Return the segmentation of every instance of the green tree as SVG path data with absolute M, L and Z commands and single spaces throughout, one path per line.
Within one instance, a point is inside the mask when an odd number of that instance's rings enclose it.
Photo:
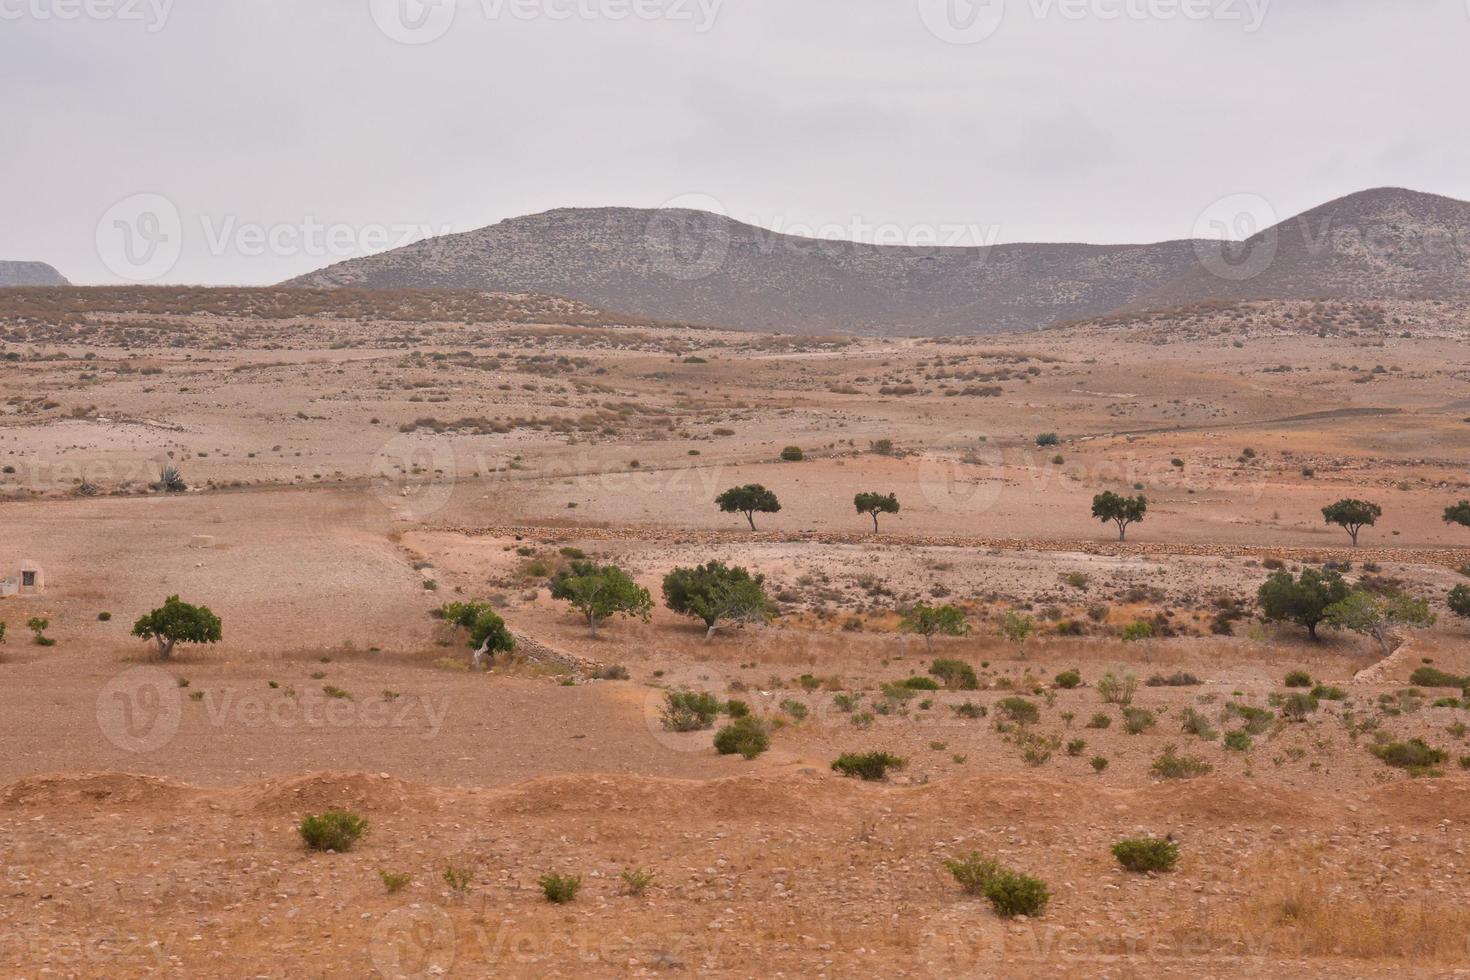
M 1126 540 L 1126 530 L 1129 525 L 1144 521 L 1147 509 L 1147 503 L 1143 494 L 1136 497 L 1123 497 L 1111 491 L 1107 491 L 1094 497 L 1092 508 L 1092 516 L 1103 523 L 1114 522 L 1118 527 L 1120 541 Z
M 451 602 L 442 606 L 438 614 L 447 622 L 467 632 L 469 647 L 474 650 L 473 667 L 478 670 L 487 658 L 498 652 L 508 652 L 514 650 L 516 642 L 501 616 L 486 602 Z
M 213 644 L 222 640 L 222 622 L 207 606 L 197 606 L 182 602 L 177 594 L 167 598 L 162 606 L 140 617 L 134 624 L 131 635 L 146 640 L 154 640 L 160 660 L 169 660 L 176 643 L 201 644 Z
M 855 495 L 854 502 L 857 513 L 871 515 L 875 533 L 879 531 L 878 518 L 879 513 L 890 514 L 899 514 L 900 506 L 895 494 L 890 493 L 886 495 L 874 492 L 865 492 Z
M 1461 500 L 1456 504 L 1446 508 L 1443 520 L 1447 523 L 1470 527 L 1470 500 Z
M 1025 658 L 1025 642 L 1035 630 L 1037 624 L 1032 616 L 1011 609 L 1003 617 L 1000 624 L 1000 632 L 1007 640 L 1017 646 L 1019 657 Z
M 1451 590 L 1447 597 L 1447 604 L 1451 612 L 1458 616 L 1465 618 L 1470 618 L 1470 587 L 1460 585 Z M 0 640 L 3 640 L 3 624 L 0 624 Z
M 599 623 L 615 615 L 637 617 L 646 621 L 653 606 L 649 591 L 637 585 L 626 572 L 614 565 L 599 566 L 589 561 L 573 561 L 568 568 L 559 572 L 551 581 L 551 595 L 553 599 L 565 601 L 585 617 L 592 637 L 596 637 Z
M 1152 623 L 1145 621 L 1135 621 L 1124 628 L 1121 635 L 1122 642 L 1129 644 L 1143 642 L 1145 650 L 1145 662 L 1152 662 L 1152 642 L 1155 635 L 1155 629 Z
M 4 621 L 0 621 L 0 644 L 5 643 L 6 625 Z
M 766 513 L 776 513 L 782 510 L 777 495 L 758 483 L 729 488 L 719 495 L 715 501 L 723 513 L 744 513 L 752 530 L 756 529 L 753 515 L 757 512 Z
M 745 568 L 726 565 L 717 560 L 699 566 L 676 568 L 668 573 L 663 582 L 663 594 L 667 607 L 676 613 L 704 621 L 707 642 L 722 624 L 765 623 L 774 613 L 773 604 L 765 593 L 763 576 L 753 575 Z
M 1427 601 L 1401 592 L 1394 592 L 1379 596 L 1358 590 L 1329 606 L 1325 611 L 1325 621 L 1334 628 L 1356 632 L 1375 639 L 1386 657 L 1391 651 L 1389 640 L 1395 631 L 1404 627 L 1426 628 L 1433 625 L 1437 617 L 1431 611 Z
M 1363 527 L 1375 525 L 1383 513 L 1380 504 L 1349 498 L 1341 500 L 1321 509 L 1326 523 L 1343 527 L 1349 534 L 1354 547 L 1358 546 L 1359 533 Z
M 962 636 L 969 632 L 970 626 L 962 610 L 952 605 L 931 606 L 922 602 L 912 607 L 902 618 L 900 628 L 905 632 L 914 633 L 924 637 L 929 655 L 933 654 L 933 639 L 934 635 Z
M 1291 622 L 1306 628 L 1312 640 L 1318 640 L 1317 628 L 1325 618 L 1328 607 L 1347 598 L 1351 590 L 1338 572 L 1308 568 L 1303 570 L 1298 580 L 1287 570 L 1275 572 L 1258 590 L 1258 601 L 1266 620 Z

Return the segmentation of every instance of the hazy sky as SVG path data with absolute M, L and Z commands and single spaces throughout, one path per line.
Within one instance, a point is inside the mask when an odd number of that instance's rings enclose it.
M 401 241 L 562 206 L 693 204 L 780 230 L 962 244 L 1043 240 L 1144 241 L 1193 236 L 1221 198 L 1284 217 L 1347 192 L 1391 183 L 1470 199 L 1470 0 L 718 0 L 87 0 L 0 0 L 0 215 L 0 258 L 50 261 L 75 282 L 267 283 Z

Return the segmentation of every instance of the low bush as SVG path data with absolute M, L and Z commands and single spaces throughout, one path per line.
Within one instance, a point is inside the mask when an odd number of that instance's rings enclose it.
M 1210 764 L 1195 756 L 1179 756 L 1173 743 L 1165 746 L 1161 754 L 1153 763 L 1151 769 L 1155 776 L 1165 779 L 1189 779 L 1208 774 L 1213 768 Z
M 1094 714 L 1088 723 L 1086 727 L 1100 730 L 1109 728 L 1112 722 L 1111 716 L 1105 713 L 1098 712 Z
M 1150 711 L 1140 707 L 1129 707 L 1124 709 L 1123 714 L 1125 731 L 1131 735 L 1138 735 L 1151 728 L 1156 724 L 1155 715 Z
M 1304 722 L 1310 714 L 1315 713 L 1319 706 L 1318 700 L 1310 694 L 1304 693 L 1294 693 L 1283 699 L 1281 706 L 1282 717 L 1295 722 Z
M 687 732 L 711 728 L 720 710 L 720 703 L 713 695 L 704 692 L 670 691 L 665 694 L 665 704 L 662 710 L 662 724 L 665 729 L 678 732 Z
M 1111 847 L 1112 853 L 1124 869 L 1138 873 L 1157 872 L 1167 872 L 1175 866 L 1179 857 L 1179 846 L 1168 838 L 1139 838 L 1120 841 Z
M 1004 919 L 1021 915 L 1033 917 L 1043 913 L 1050 898 L 1048 887 L 1040 879 L 1008 870 L 999 870 L 990 876 L 983 887 L 983 894 L 991 903 L 996 914 Z
M 538 878 L 538 884 L 548 902 L 555 904 L 566 904 L 573 901 L 581 886 L 581 877 L 549 873 Z
M 879 751 L 862 753 L 844 753 L 830 765 L 832 769 L 847 777 L 857 777 L 866 781 L 877 781 L 885 779 L 889 769 L 903 769 L 906 765 L 906 760 L 902 757 Z
M 298 827 L 299 834 L 309 849 L 342 853 L 350 850 L 367 829 L 367 821 L 356 814 L 346 811 L 329 810 L 323 813 L 304 817 Z
M 939 679 L 948 689 L 973 690 L 978 687 L 978 678 L 973 667 L 963 661 L 952 659 L 935 659 L 929 669 L 929 674 Z
M 1411 675 L 1410 682 L 1413 686 L 1430 687 L 1457 688 L 1463 689 L 1470 685 L 1470 677 L 1451 674 L 1429 666 L 1418 667 Z
M 1062 672 L 1056 675 L 1055 682 L 1058 687 L 1065 689 L 1075 689 L 1081 685 L 1082 679 L 1079 671 L 1075 669 L 1071 669 Z
M 718 731 L 714 738 L 714 747 L 720 755 L 739 754 L 747 760 L 754 759 L 769 748 L 770 740 L 767 726 L 760 720 L 748 714 L 738 718 Z
M 1040 718 L 1040 710 L 1038 705 L 1028 699 L 1013 696 L 1001 700 L 995 704 L 997 712 L 1004 716 L 1009 720 L 1018 724 L 1030 724 L 1038 722 Z
M 1414 775 L 1427 775 L 1433 772 L 1433 768 L 1445 762 L 1449 756 L 1446 752 L 1432 747 L 1419 738 L 1413 738 L 1406 741 L 1390 741 L 1370 746 L 1370 752 L 1388 765 L 1406 770 Z
M 1313 682 L 1311 677 L 1306 671 L 1293 671 L 1286 674 L 1284 681 L 1286 687 L 1291 688 L 1309 688 L 1313 686 Z
M 965 893 L 971 895 L 982 895 L 986 885 L 1001 869 L 996 861 L 982 857 L 977 853 L 973 853 L 968 856 L 958 859 L 945 860 L 944 866 L 952 875 Z
M 1153 675 L 1146 682 L 1147 687 L 1173 687 L 1198 686 L 1203 682 L 1195 675 L 1181 671 L 1170 675 Z
M 1123 705 L 1130 704 L 1138 686 L 1136 677 L 1130 674 L 1126 674 L 1121 678 L 1110 672 L 1097 682 L 1097 690 L 1104 703 Z
M 1252 746 L 1253 741 L 1250 733 L 1244 730 L 1227 732 L 1223 739 L 1223 744 L 1226 749 L 1233 751 L 1248 751 Z

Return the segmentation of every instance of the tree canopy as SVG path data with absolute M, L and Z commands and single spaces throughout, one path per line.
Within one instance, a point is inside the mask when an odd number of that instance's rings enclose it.
M 1390 653 L 1389 640 L 1395 630 L 1408 626 L 1426 628 L 1433 625 L 1437 617 L 1431 612 L 1427 601 L 1401 592 L 1375 595 L 1359 590 L 1325 609 L 1325 621 L 1334 628 L 1356 632 L 1377 640 L 1384 655 Z
M 1447 594 L 1447 604 L 1451 612 L 1458 616 L 1465 618 L 1470 618 L 1470 587 L 1460 585 L 1455 587 Z M 3 637 L 3 629 L 0 629 L 0 637 Z
M 167 597 L 162 606 L 142 616 L 136 621 L 132 631 L 132 636 L 156 642 L 159 659 L 169 660 L 176 643 L 199 644 L 213 644 L 222 640 L 222 622 L 207 606 L 195 606 L 181 601 L 178 595 Z
M 1312 640 L 1318 639 L 1317 628 L 1325 620 L 1327 608 L 1349 597 L 1350 589 L 1338 572 L 1306 568 L 1297 579 L 1287 570 L 1276 571 L 1258 590 L 1258 601 L 1266 620 L 1291 622 L 1306 628 Z
M 1326 523 L 1343 527 L 1349 534 L 1354 548 L 1358 545 L 1359 533 L 1363 527 L 1375 525 L 1383 512 L 1381 506 L 1375 503 L 1351 498 L 1345 498 L 1323 508 L 1322 512 Z
M 1455 504 L 1445 509 L 1444 516 L 1445 523 L 1456 524 L 1470 528 L 1470 500 L 1462 500 Z
M 758 483 L 728 488 L 718 496 L 715 501 L 723 513 L 744 513 L 752 530 L 756 529 L 753 515 L 757 512 L 766 513 L 777 513 L 782 509 L 776 494 Z
M 702 620 L 706 627 L 706 639 L 710 639 L 721 624 L 765 622 L 774 612 L 773 605 L 765 593 L 763 577 L 736 566 L 728 566 L 719 561 L 712 561 L 699 566 L 675 568 L 663 580 L 663 594 L 667 607 L 676 613 Z
M 1127 527 L 1134 523 L 1143 522 L 1148 507 L 1145 497 L 1141 494 L 1135 497 L 1123 497 L 1111 491 L 1107 491 L 1094 497 L 1092 508 L 1092 516 L 1103 523 L 1112 522 L 1118 526 L 1120 541 L 1125 540 Z
M 599 566 L 589 561 L 577 560 L 555 575 L 551 582 L 551 594 L 553 599 L 565 601 L 585 617 L 591 633 L 595 638 L 599 623 L 614 615 L 638 617 L 646 621 L 652 608 L 652 600 L 648 591 L 637 584 L 626 572 L 614 565 Z
M 886 495 L 875 492 L 865 492 L 855 495 L 854 502 L 857 513 L 871 515 L 875 533 L 879 530 L 878 517 L 879 513 L 890 514 L 897 514 L 900 510 L 900 506 L 895 494 L 891 493 Z
M 909 609 L 902 618 L 900 627 L 903 631 L 924 636 L 928 650 L 932 655 L 933 647 L 933 639 L 934 635 L 962 636 L 969 632 L 970 626 L 963 611 L 957 607 L 949 604 L 934 606 L 923 603 L 918 603 Z
M 503 619 L 487 602 L 450 602 L 441 607 L 440 616 L 451 625 L 466 630 L 468 638 L 468 646 L 476 651 L 475 664 L 479 665 L 483 656 L 499 652 L 509 652 L 515 648 L 515 639 L 508 629 Z

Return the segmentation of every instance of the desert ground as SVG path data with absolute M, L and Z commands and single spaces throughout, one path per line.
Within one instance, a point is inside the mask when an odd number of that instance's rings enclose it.
M 10 290 L 0 292 L 0 580 L 30 560 L 44 569 L 44 592 L 1 598 L 0 973 L 9 976 L 1452 976 L 1470 973 L 1470 915 L 1462 901 L 1470 841 L 1470 695 L 1410 679 L 1423 668 L 1470 675 L 1470 623 L 1444 604 L 1470 572 L 1470 531 L 1441 517 L 1470 493 L 1470 306 L 1440 302 L 1215 304 L 980 337 L 889 339 L 763 335 L 634 320 L 548 297 L 345 290 Z M 1255 597 L 1269 573 L 1327 567 L 1363 590 L 1427 598 L 1436 622 L 1384 638 L 1265 621 Z M 659 602 L 665 574 L 717 558 L 763 575 L 771 620 L 713 634 Z M 594 636 L 548 582 L 578 557 L 622 566 L 656 601 L 649 616 L 609 618 Z M 770 749 L 752 759 L 716 753 L 712 729 L 668 731 L 662 709 L 681 690 L 743 701 L 770 731 Z M 1042 915 L 1006 919 L 960 887 L 943 862 L 977 852 L 1045 882 L 1052 896 Z M 223 639 L 159 659 L 131 626 L 171 594 L 213 609 Z M 465 634 L 434 614 L 454 600 L 491 603 L 519 644 L 475 672 Z M 368 831 L 345 853 L 308 851 L 296 826 L 328 808 L 360 813 Z M 1122 838 L 1171 835 L 1179 863 L 1165 874 L 1125 872 L 1108 850 Z M 900 626 L 915 603 L 956 605 L 970 629 L 927 642 Z M 1384 514 L 1355 547 L 1320 509 L 1347 496 L 1379 502 Z M 1100 492 L 1147 495 L 1147 518 L 1120 535 L 1089 510 Z M 782 510 L 746 519 L 713 504 L 726 487 L 759 483 L 778 494 Z M 840 754 L 869 750 L 902 758 L 883 780 L 846 779 L 830 766 Z M 904 687 L 939 658 L 964 661 L 978 676 L 971 689 Z M 1371 751 L 1414 738 L 1443 753 L 1440 763 L 1406 772 Z M 548 872 L 581 876 L 574 902 L 549 904 L 537 882 Z M 862 492 L 895 493 L 902 508 L 873 524 L 852 502 Z M 1292 671 L 1320 692 L 1301 721 L 1287 716 Z M 1104 701 L 1107 676 L 1138 679 L 1130 704 Z M 1021 642 L 1002 635 L 1007 615 L 1030 615 L 1036 630 Z M 188 489 L 154 486 L 172 466 Z

